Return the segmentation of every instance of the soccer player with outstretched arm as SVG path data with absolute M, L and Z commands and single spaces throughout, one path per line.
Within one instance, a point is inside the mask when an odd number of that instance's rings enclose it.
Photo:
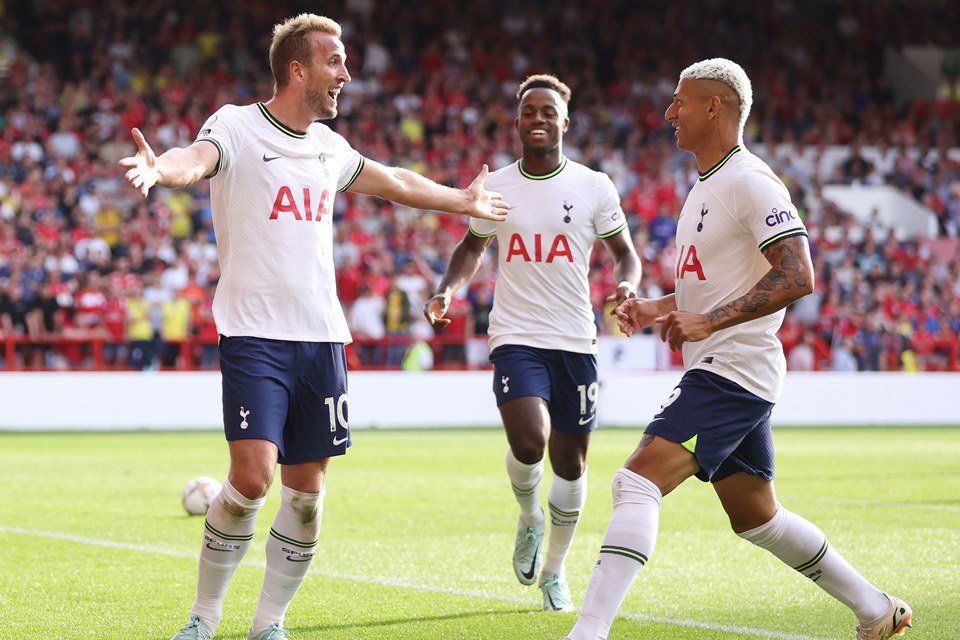
M 629 299 L 615 310 L 622 330 L 629 334 L 659 323 L 661 337 L 674 350 L 681 349 L 686 372 L 644 432 L 637 448 L 613 479 L 613 510 L 578 620 L 566 640 L 606 640 L 613 620 L 635 576 L 654 551 L 662 498 L 692 475 L 712 484 L 736 534 L 774 555 L 851 609 L 858 620 L 856 640 L 884 640 L 911 627 L 912 611 L 907 604 L 872 585 L 848 563 L 817 526 L 779 504 L 774 489 L 774 461 L 770 414 L 781 392 L 785 371 L 784 353 L 776 335 L 788 305 L 813 291 L 814 277 L 805 228 L 786 188 L 768 166 L 743 146 L 742 135 L 752 102 L 752 86 L 742 67 L 724 58 L 696 62 L 683 71 L 665 118 L 675 129 L 678 148 L 694 154 L 700 173 L 682 208 L 676 234 L 675 293 L 659 299 Z
M 530 585 L 539 580 L 544 610 L 573 611 L 563 563 L 586 499 L 586 457 L 590 434 L 597 426 L 598 383 L 596 330 L 588 279 L 590 257 L 596 240 L 600 238 L 615 260 L 614 275 L 619 284 L 610 297 L 619 303 L 634 295 L 642 272 L 614 185 L 606 175 L 567 159 L 562 152 L 563 133 L 567 130 L 570 89 L 552 75 L 534 75 L 519 85 L 516 127 L 522 147 L 522 159 L 491 174 L 486 184 L 500 191 L 513 205 L 508 222 L 474 220 L 455 250 L 437 292 L 425 305 L 425 316 L 437 328 L 450 322 L 444 317 L 454 293 L 474 276 L 491 241 L 499 239 L 498 276 L 489 329 L 494 391 L 509 445 L 505 465 L 520 511 L 513 556 L 514 571 L 521 584 Z M 541 569 L 541 548 L 546 524 L 539 494 L 545 451 L 549 450 L 553 479 L 549 493 L 550 534 Z
M 336 117 L 338 93 L 350 79 L 339 24 L 320 15 L 302 14 L 275 26 L 269 56 L 276 87 L 271 100 L 243 106 L 225 105 L 207 119 L 194 143 L 156 156 L 138 130 L 132 130 L 138 153 L 119 162 L 128 169 L 126 179 L 145 196 L 152 186 L 183 187 L 209 178 L 221 274 L 212 308 L 220 336 L 224 427 L 230 454 L 230 472 L 221 492 L 211 504 L 204 523 L 196 598 L 187 625 L 173 637 L 177 640 L 210 640 L 219 623 L 226 586 L 252 540 L 256 516 L 272 483 L 277 463 L 281 465 L 281 504 L 266 543 L 266 569 L 261 594 L 248 637 L 253 640 L 281 640 L 289 636 L 282 626 L 286 610 L 310 567 L 318 541 L 327 465 L 331 457 L 344 454 L 349 444 L 345 345 L 351 338 L 337 294 L 332 253 L 332 209 L 337 192 L 350 191 L 374 195 L 412 207 L 453 212 L 495 221 L 503 221 L 508 208 L 499 195 L 485 190 L 486 166 L 466 191 L 444 187 L 407 170 L 386 167 L 364 158 L 342 137 L 318 121 Z

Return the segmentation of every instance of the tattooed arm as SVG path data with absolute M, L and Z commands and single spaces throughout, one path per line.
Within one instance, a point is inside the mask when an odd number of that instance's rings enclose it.
M 700 341 L 716 331 L 777 312 L 802 297 L 814 291 L 814 273 L 806 236 L 792 236 L 763 249 L 763 253 L 772 268 L 744 295 L 705 314 L 700 314 L 677 310 L 656 319 L 661 323 L 661 338 L 670 344 L 671 350 L 677 350 L 685 341 Z

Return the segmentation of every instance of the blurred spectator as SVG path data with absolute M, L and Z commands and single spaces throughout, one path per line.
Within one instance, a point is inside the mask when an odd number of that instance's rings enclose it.
M 155 364 L 156 350 L 155 333 L 152 318 L 152 303 L 144 296 L 142 284 L 136 283 L 126 299 L 127 339 L 129 346 L 128 365 L 135 370 L 145 370 L 154 368 Z
M 816 356 L 812 344 L 812 335 L 808 332 L 804 332 L 801 336 L 799 341 L 790 352 L 787 357 L 787 366 L 789 371 L 811 371 L 815 370 L 816 364 Z
M 384 298 L 367 285 L 362 285 L 359 292 L 359 296 L 354 302 L 349 312 L 348 321 L 353 335 L 359 342 L 359 354 L 362 365 L 378 365 L 382 364 L 378 346 L 368 342 L 382 339 L 386 333 L 384 322 L 385 302 Z
M 163 343 L 160 360 L 161 365 L 167 367 L 173 367 L 182 361 L 181 355 L 183 351 L 183 346 L 190 333 L 191 304 L 179 291 L 169 299 L 161 302 L 161 316 L 162 320 L 160 335 Z

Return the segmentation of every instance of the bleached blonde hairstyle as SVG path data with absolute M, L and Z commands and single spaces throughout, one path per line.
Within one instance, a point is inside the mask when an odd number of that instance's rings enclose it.
M 680 78 L 705 79 L 721 82 L 731 88 L 737 96 L 739 101 L 739 137 L 742 138 L 744 128 L 752 106 L 753 95 L 751 82 L 743 68 L 737 63 L 725 58 L 712 58 L 695 63 L 684 69 L 680 74 Z
M 289 65 L 291 61 L 296 60 L 308 65 L 312 53 L 309 35 L 314 32 L 328 33 L 338 38 L 341 37 L 341 27 L 337 22 L 327 17 L 308 13 L 302 13 L 274 26 L 272 39 L 269 51 L 269 59 L 271 70 L 277 88 L 283 88 L 289 81 Z

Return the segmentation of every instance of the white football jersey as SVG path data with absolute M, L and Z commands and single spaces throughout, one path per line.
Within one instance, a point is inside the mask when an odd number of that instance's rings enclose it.
M 470 219 L 470 231 L 481 238 L 496 235 L 499 244 L 498 275 L 489 327 L 490 350 L 505 343 L 589 354 L 597 352 L 596 333 L 588 276 L 590 257 L 596 239 L 611 237 L 627 228 L 618 193 L 608 176 L 563 157 L 557 169 L 547 175 L 535 176 L 524 171 L 519 161 L 490 174 L 485 183 L 487 189 L 501 193 L 511 207 L 507 220 L 501 223 L 478 219 Z
M 705 314 L 744 295 L 771 269 L 761 250 L 781 240 L 807 233 L 786 187 L 764 162 L 741 146 L 737 146 L 709 171 L 702 174 L 687 196 L 677 226 L 676 301 L 678 309 Z M 785 369 L 783 349 L 776 335 L 786 312 L 781 311 L 718 331 L 702 341 L 684 343 L 682 350 L 685 369 L 705 369 L 729 379 L 768 402 L 776 402 L 781 393 Z
M 348 343 L 351 337 L 337 294 L 332 249 L 332 213 L 335 194 L 348 188 L 363 169 L 364 159 L 340 136 L 321 123 L 312 123 L 306 132 L 295 131 L 278 122 L 261 102 L 245 106 L 225 105 L 207 120 L 196 139 L 212 142 L 220 152 L 218 167 L 210 177 L 212 210 L 221 274 L 212 307 L 218 331 L 225 336 L 244 336 L 299 341 Z

